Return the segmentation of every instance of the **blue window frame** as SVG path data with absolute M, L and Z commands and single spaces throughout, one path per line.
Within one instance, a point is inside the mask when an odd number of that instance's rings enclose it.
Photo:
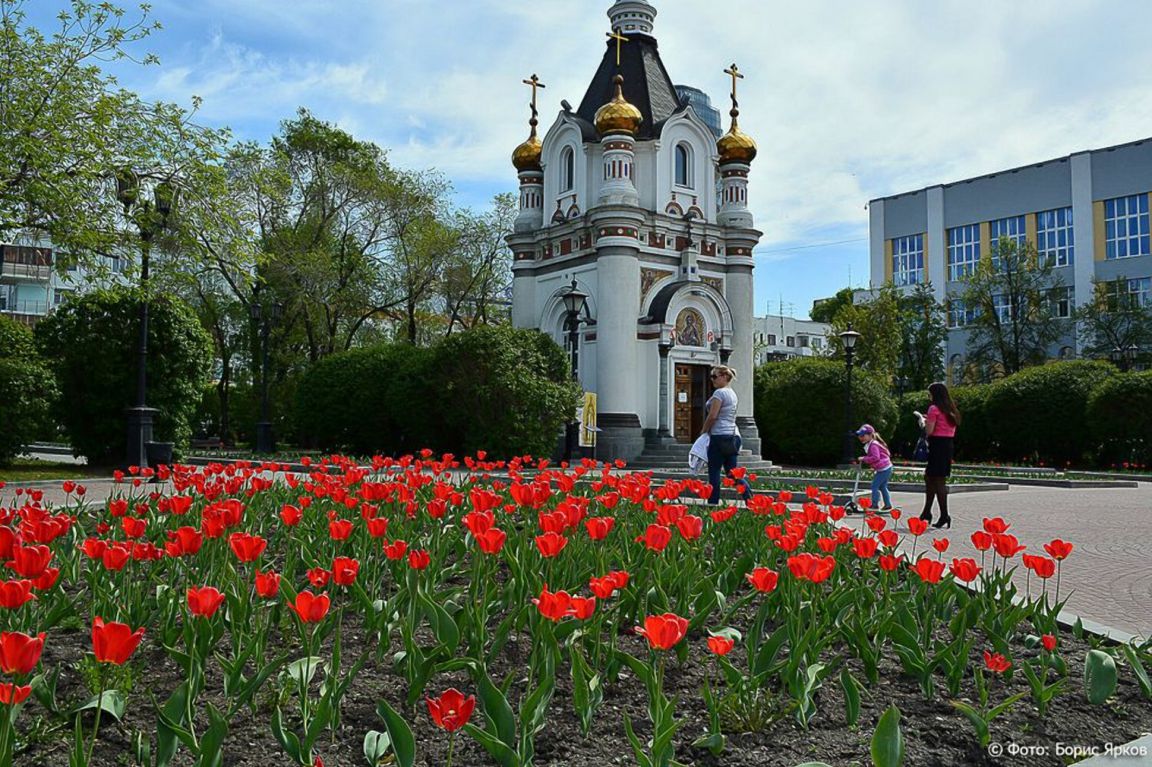
M 1012 306 L 1009 297 L 1001 294 L 992 295 L 994 310 L 996 314 L 998 321 L 1003 324 L 1007 324 L 1012 322 Z
M 923 282 L 924 272 L 924 234 L 917 234 L 898 238 L 892 239 L 892 275 L 893 283 L 898 286 L 912 285 Z
M 1140 194 L 1111 199 L 1104 201 L 1106 258 L 1112 259 L 1152 255 L 1152 244 L 1150 240 L 1148 194 Z
M 952 298 L 948 300 L 948 326 L 951 328 L 959 328 L 964 327 L 974 322 L 976 315 L 975 309 L 968 306 L 963 300 L 956 298 Z
M 1074 230 L 1071 206 L 1037 213 L 1037 250 L 1039 258 L 1057 267 L 1068 266 L 1074 264 Z
M 979 261 L 980 251 L 979 224 L 973 224 L 964 226 L 948 229 L 948 253 L 949 279 L 955 281 L 963 279 L 974 271 Z
M 1025 216 L 1021 215 L 995 220 L 989 222 L 990 245 L 993 268 L 999 268 L 999 243 L 1002 237 L 1014 242 L 1018 248 L 1024 245 L 1026 238 Z

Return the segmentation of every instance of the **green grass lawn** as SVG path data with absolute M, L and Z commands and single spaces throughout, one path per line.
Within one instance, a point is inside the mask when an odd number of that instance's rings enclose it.
M 28 482 L 61 479 L 74 479 L 110 476 L 110 471 L 79 464 L 18 458 L 9 466 L 0 468 L 0 481 L 12 485 Z

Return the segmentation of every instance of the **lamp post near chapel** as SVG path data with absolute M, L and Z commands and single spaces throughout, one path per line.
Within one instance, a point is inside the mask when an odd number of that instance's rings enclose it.
M 853 440 L 854 433 L 853 424 L 852 375 L 854 360 L 854 348 L 860 336 L 849 323 L 848 329 L 838 334 L 844 347 L 846 368 L 845 417 L 845 427 L 843 444 L 842 463 L 849 464 L 854 457 Z
M 269 338 L 270 326 L 279 322 L 283 309 L 282 304 L 274 302 L 265 309 L 259 301 L 253 301 L 250 306 L 251 319 L 259 328 L 261 347 L 261 403 L 260 420 L 256 426 L 256 453 L 275 453 L 275 439 L 270 417 L 268 377 L 269 373 Z
M 128 465 L 148 467 L 148 443 L 152 442 L 155 409 L 146 406 L 149 317 L 149 300 L 148 289 L 151 245 L 154 238 L 166 228 L 176 200 L 176 187 L 165 180 L 152 186 L 152 200 L 146 199 L 142 194 L 140 177 L 133 171 L 125 169 L 116 174 L 116 194 L 124 209 L 125 217 L 138 229 L 141 251 L 140 287 L 141 291 L 137 348 L 137 378 L 135 405 L 127 410 L 127 442 L 126 461 Z
M 572 378 L 574 382 L 579 383 L 579 327 L 582 321 L 581 314 L 586 311 L 588 295 L 579 289 L 574 277 L 572 283 L 561 290 L 560 297 L 565 309 L 565 326 L 570 356 Z M 578 450 L 578 421 L 572 420 L 567 424 L 565 439 L 565 460 L 571 460 Z

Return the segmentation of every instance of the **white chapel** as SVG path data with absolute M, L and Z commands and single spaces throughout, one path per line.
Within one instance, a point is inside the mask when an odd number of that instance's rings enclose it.
M 726 70 L 733 82 L 730 128 L 722 136 L 717 113 L 697 89 L 674 85 L 661 60 L 654 31 L 657 9 L 645 0 L 616 0 L 608 13 L 613 31 L 595 75 L 576 110 L 566 104 L 542 139 L 537 136 L 536 77 L 526 82 L 534 86 L 530 137 L 512 153 L 520 184 L 520 210 L 508 242 L 514 255 L 512 319 L 516 327 L 539 328 L 567 347 L 566 313 L 562 298 L 573 283 L 588 296 L 577 336 L 577 375 L 583 388 L 598 395 L 599 456 L 634 460 L 648 446 L 691 441 L 700 433 L 710 365 L 726 364 L 737 370 L 738 424 L 746 449 L 759 456 L 760 442 L 753 417 L 753 250 L 760 237 L 748 209 L 748 176 L 757 146 L 738 126 L 736 64 Z

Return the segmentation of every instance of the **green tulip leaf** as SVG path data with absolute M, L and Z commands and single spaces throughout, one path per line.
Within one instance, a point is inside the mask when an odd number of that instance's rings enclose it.
M 893 703 L 884 713 L 881 717 L 874 732 L 871 743 L 871 754 L 874 767 L 899 767 L 903 764 L 905 747 L 900 722 L 901 714 L 899 709 Z
M 74 713 L 79 713 L 87 711 L 96 711 L 98 707 L 103 711 L 102 716 L 110 716 L 118 722 L 122 719 L 126 709 L 126 696 L 118 690 L 105 690 L 102 696 L 94 696 L 88 701 L 75 709 Z
M 368 732 L 365 737 L 363 747 L 364 754 L 369 763 L 373 767 L 377 767 L 391 749 L 391 740 L 387 733 L 377 731 L 373 730 Z
M 1115 662 L 1111 655 L 1103 651 L 1094 649 L 1089 651 L 1085 659 L 1084 683 L 1087 699 L 1095 705 L 1101 704 L 1114 694 L 1117 684 L 1117 670 Z

